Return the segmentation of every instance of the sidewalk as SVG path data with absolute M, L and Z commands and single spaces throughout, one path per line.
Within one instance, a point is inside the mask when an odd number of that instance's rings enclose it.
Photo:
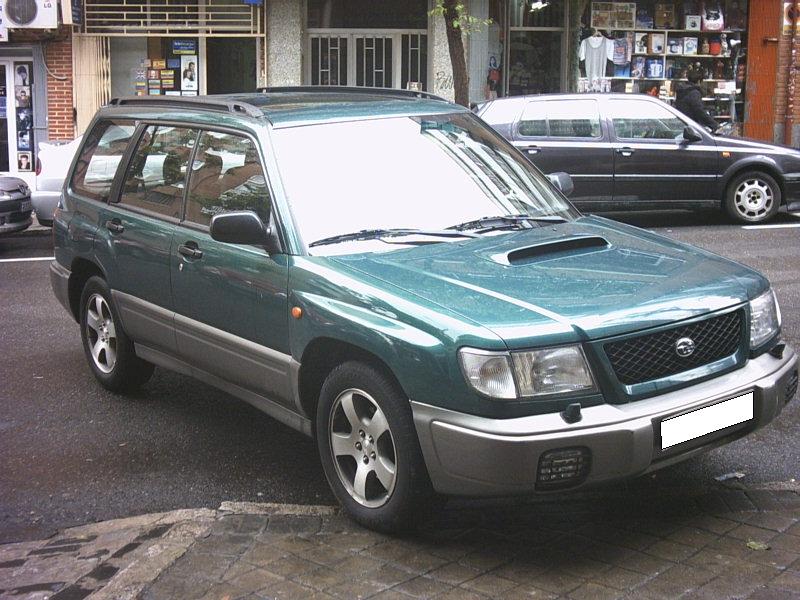
M 361 529 L 331 507 L 226 503 L 218 509 L 181 510 L 98 523 L 66 530 L 51 539 L 0 546 L 0 598 L 65 600 L 158 599 L 377 598 L 382 600 L 437 597 L 443 599 L 516 598 L 734 598 L 775 599 L 800 598 L 800 493 L 795 484 L 768 489 L 724 488 L 699 495 L 590 494 L 553 499 L 499 502 L 451 501 L 438 518 L 415 533 L 396 538 Z

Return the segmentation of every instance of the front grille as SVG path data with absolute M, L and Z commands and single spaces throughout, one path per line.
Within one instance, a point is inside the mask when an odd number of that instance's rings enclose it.
M 618 379 L 622 384 L 631 385 L 669 376 L 711 363 L 735 353 L 741 342 L 743 311 L 739 310 L 727 314 L 656 333 L 605 344 L 604 349 Z M 676 342 L 682 338 L 689 338 L 695 342 L 695 351 L 687 357 L 680 357 L 676 351 Z
M 797 392 L 798 388 L 798 372 L 796 369 L 792 374 L 786 387 L 785 400 L 787 403 L 792 400 Z

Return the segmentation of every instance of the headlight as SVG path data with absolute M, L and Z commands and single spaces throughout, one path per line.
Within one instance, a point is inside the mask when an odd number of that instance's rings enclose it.
M 515 400 L 517 396 L 508 354 L 500 352 L 490 352 L 467 348 L 461 348 L 459 352 L 459 359 L 466 379 L 475 390 L 487 396 L 498 399 L 509 400 Z
M 475 390 L 494 399 L 513 400 L 519 397 L 535 397 L 592 391 L 596 389 L 588 364 L 580 346 L 574 345 L 515 353 L 491 352 L 467 348 L 459 349 L 459 360 L 466 379 Z
M 771 289 L 749 302 L 750 304 L 750 348 L 753 349 L 757 348 L 777 333 L 781 324 L 781 319 L 780 310 L 773 290 Z
M 580 346 L 574 345 L 515 353 L 512 354 L 515 374 L 518 382 L 520 396 L 526 397 L 592 391 L 595 387 L 587 361 Z

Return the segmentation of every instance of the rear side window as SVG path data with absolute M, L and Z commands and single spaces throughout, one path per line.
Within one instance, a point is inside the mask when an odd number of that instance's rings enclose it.
M 180 218 L 182 211 L 183 196 L 188 165 L 198 134 L 197 130 L 168 126 L 152 125 L 147 127 L 142 136 L 126 173 L 120 198 L 120 204 L 144 210 L 172 218 Z
M 520 119 L 519 130 L 520 135 L 535 137 L 570 138 L 601 138 L 601 130 L 598 103 L 592 99 L 577 99 L 575 100 L 537 101 L 528 103 Z
M 113 121 L 99 121 L 87 136 L 86 142 L 83 147 L 70 183 L 71 189 L 76 193 L 95 200 L 107 200 L 118 166 L 135 130 L 135 124 L 131 122 Z
M 622 139 L 644 139 L 673 140 L 682 135 L 685 124 L 665 107 L 655 102 L 639 100 L 620 100 L 614 99 L 609 104 L 612 121 L 617 138 Z
M 192 166 L 186 207 L 185 220 L 198 224 L 208 226 L 213 215 L 221 212 L 243 210 L 252 210 L 266 223 L 269 217 L 270 199 L 268 188 L 257 149 L 251 140 L 242 136 L 219 132 L 202 132 L 199 144 Z

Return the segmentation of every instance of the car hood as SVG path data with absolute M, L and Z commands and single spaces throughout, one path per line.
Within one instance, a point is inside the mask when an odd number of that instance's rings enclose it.
M 800 157 L 800 150 L 787 145 L 766 143 L 758 140 L 746 138 L 738 138 L 723 136 L 714 136 L 714 141 L 718 147 L 725 147 L 734 150 L 741 149 L 762 152 L 768 154 L 782 154 Z
M 351 269 L 456 312 L 465 319 L 488 328 L 503 339 L 509 348 L 603 338 L 686 319 L 743 303 L 769 287 L 766 279 L 755 271 L 711 253 L 636 228 L 597 217 L 582 217 L 576 221 L 466 241 L 426 245 L 392 252 L 338 256 L 330 259 Z

